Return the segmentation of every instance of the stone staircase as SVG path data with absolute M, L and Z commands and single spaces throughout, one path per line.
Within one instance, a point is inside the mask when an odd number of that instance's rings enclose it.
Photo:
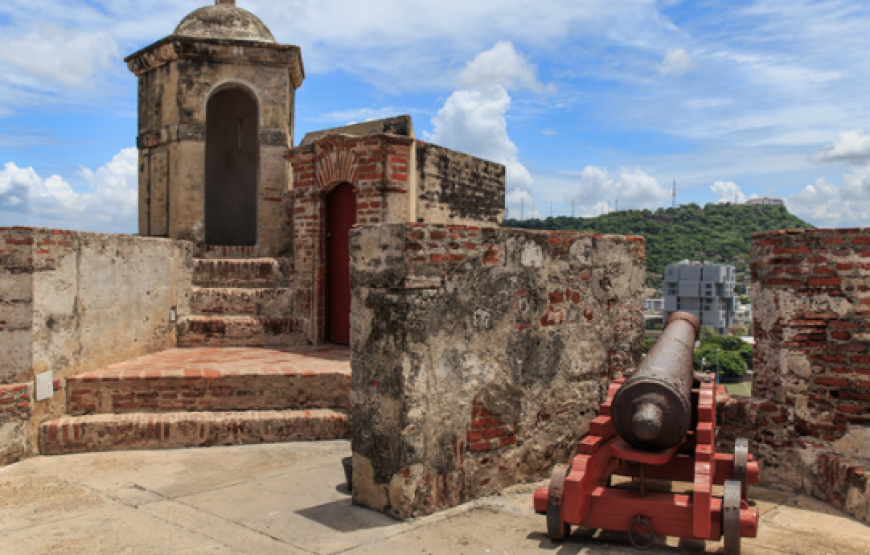
M 289 259 L 257 258 L 253 248 L 239 247 L 210 247 L 205 256 L 194 260 L 193 288 L 191 298 L 191 315 L 180 319 L 178 323 L 178 347 L 215 346 L 288 346 L 305 344 L 305 338 L 297 319 L 292 317 L 293 297 L 288 278 Z
M 287 348 L 209 348 L 174 349 L 110 366 L 105 369 L 68 378 L 66 382 L 67 415 L 40 425 L 40 450 L 43 455 L 115 450 L 176 448 L 349 438 L 350 376 L 349 351 L 343 347 Z

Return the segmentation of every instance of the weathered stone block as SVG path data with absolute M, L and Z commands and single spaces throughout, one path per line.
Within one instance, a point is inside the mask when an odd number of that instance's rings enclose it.
M 642 330 L 643 244 L 626 238 L 426 224 L 392 224 L 354 229 L 351 244 L 353 292 L 352 349 L 352 413 L 355 501 L 401 518 L 425 514 L 492 493 L 505 486 L 544 477 L 555 462 L 566 462 L 597 412 L 608 382 L 637 358 Z
M 4 258 L 0 273 L 0 304 L 9 308 L 7 319 L 0 327 L 0 351 L 5 357 L 0 376 L 0 384 L 30 384 L 37 374 L 52 371 L 57 379 L 99 368 L 108 364 L 176 346 L 175 319 L 188 314 L 192 268 L 192 245 L 178 241 L 33 228 L 2 228 L 0 232 L 0 244 L 12 244 L 17 251 Z M 4 422 L 0 450 L 15 448 L 16 457 L 31 455 L 35 446 L 35 425 L 62 412 L 65 408 L 62 395 L 41 402 L 29 404 L 27 414 L 23 418 L 26 425 Z

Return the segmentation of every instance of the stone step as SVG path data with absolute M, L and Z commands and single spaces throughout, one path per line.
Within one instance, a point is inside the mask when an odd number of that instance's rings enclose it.
M 193 287 L 191 297 L 191 309 L 193 314 L 200 316 L 257 316 L 284 317 L 292 312 L 292 298 L 293 290 L 288 288 L 207 288 Z
M 43 423 L 39 429 L 40 452 L 44 455 L 56 455 L 72 453 L 144 449 L 161 449 L 303 441 L 346 439 L 350 433 L 349 419 L 345 413 L 321 409 L 306 411 L 282 410 L 224 412 L 105 414 L 82 416 L 66 416 Z
M 255 258 L 259 258 L 259 248 L 256 246 L 229 246 L 207 245 L 205 247 L 204 258 L 215 259 L 232 259 Z
M 188 316 L 178 320 L 178 347 L 213 346 L 288 346 L 305 345 L 307 341 L 297 319 L 288 317 L 248 316 Z
M 286 272 L 282 269 L 283 260 L 273 258 L 231 259 L 212 259 L 198 258 L 194 260 L 193 284 L 200 287 L 219 288 L 271 288 L 283 286 L 287 284 Z
M 236 411 L 274 409 L 334 409 L 350 411 L 350 368 L 348 364 L 322 363 L 301 359 L 297 363 L 283 356 L 270 363 L 267 355 L 261 360 L 240 361 L 234 364 L 211 364 L 206 357 L 188 360 L 185 364 L 174 367 L 170 364 L 119 364 L 104 370 L 71 377 L 66 381 L 67 414 L 71 416 L 114 413 Z

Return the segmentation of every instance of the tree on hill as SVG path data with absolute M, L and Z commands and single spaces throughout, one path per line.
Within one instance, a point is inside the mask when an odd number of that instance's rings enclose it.
M 724 337 L 713 334 L 703 338 L 699 347 L 695 349 L 693 357 L 696 368 L 702 371 L 714 371 L 718 367 L 721 373 L 726 376 L 739 377 L 744 375 L 752 363 L 754 352 L 753 347 L 738 337 Z

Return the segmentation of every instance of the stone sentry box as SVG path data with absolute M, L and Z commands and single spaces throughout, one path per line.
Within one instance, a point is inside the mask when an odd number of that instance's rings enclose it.
M 129 68 L 139 79 L 139 122 L 137 143 L 140 153 L 139 235 L 191 240 L 202 250 L 204 244 L 255 247 L 260 256 L 280 256 L 290 251 L 286 192 L 288 177 L 284 156 L 293 143 L 295 91 L 301 86 L 305 75 L 299 46 L 278 44 L 263 22 L 231 0 L 218 0 L 215 5 L 203 7 L 185 17 L 173 34 L 125 58 Z
M 643 238 L 427 224 L 388 224 L 356 228 L 351 235 L 353 294 L 352 339 L 352 404 L 354 501 L 400 518 L 420 516 L 495 492 L 504 487 L 545 477 L 554 463 L 567 461 L 596 413 L 608 383 L 637 360 L 642 336 L 642 296 L 645 264 Z

